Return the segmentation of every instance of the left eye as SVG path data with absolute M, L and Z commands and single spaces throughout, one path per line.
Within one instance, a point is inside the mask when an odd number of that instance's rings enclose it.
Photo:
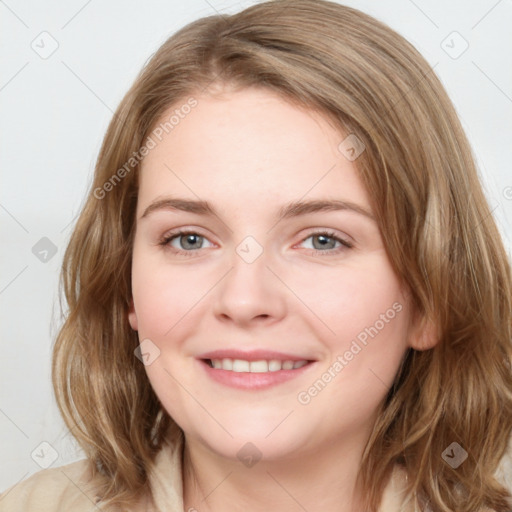
M 347 241 L 342 239 L 338 237 L 333 233 L 329 232 L 320 232 L 316 233 L 312 233 L 300 243 L 304 243 L 311 238 L 312 242 L 312 247 L 307 248 L 320 252 L 325 252 L 329 250 L 338 250 L 343 247 L 347 248 L 351 248 L 352 244 Z

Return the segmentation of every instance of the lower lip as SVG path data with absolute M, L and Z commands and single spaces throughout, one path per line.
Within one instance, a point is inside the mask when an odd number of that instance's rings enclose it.
M 314 366 L 314 362 L 310 362 L 302 367 L 294 370 L 280 370 L 272 372 L 259 373 L 243 372 L 237 372 L 226 370 L 212 368 L 205 360 L 198 360 L 206 373 L 210 378 L 224 385 L 235 388 L 247 390 L 259 390 L 269 388 L 274 386 L 291 380 L 302 375 Z

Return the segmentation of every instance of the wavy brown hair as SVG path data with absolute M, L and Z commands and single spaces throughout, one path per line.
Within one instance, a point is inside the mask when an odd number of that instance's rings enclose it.
M 131 259 L 140 163 L 137 157 L 166 110 L 200 97 L 204 89 L 262 87 L 297 105 L 320 111 L 344 134 L 354 133 L 367 148 L 355 163 L 372 202 L 387 252 L 398 277 L 407 284 L 416 313 L 437 325 L 439 341 L 434 348 L 422 351 L 409 350 L 382 407 L 362 459 L 359 480 L 367 496 L 366 510 L 376 511 L 394 465 L 406 468 L 410 495 L 418 507 L 439 511 L 473 512 L 487 507 L 498 512 L 510 511 L 510 493 L 493 477 L 512 431 L 511 274 L 509 262 L 481 186 L 471 149 L 452 104 L 432 68 L 411 44 L 384 24 L 357 10 L 327 1 L 277 0 L 258 4 L 231 16 L 212 15 L 189 24 L 170 37 L 149 60 L 120 104 L 108 128 L 96 166 L 94 180 L 65 254 L 61 279 L 68 310 L 54 347 L 52 372 L 54 388 L 61 413 L 93 465 L 100 495 L 106 503 L 129 504 L 146 493 L 150 468 L 167 435 L 183 434 L 161 405 L 134 350 L 140 341 L 126 319 L 131 299 Z M 455 470 L 441 458 L 442 452 L 454 441 L 468 451 L 468 459 Z

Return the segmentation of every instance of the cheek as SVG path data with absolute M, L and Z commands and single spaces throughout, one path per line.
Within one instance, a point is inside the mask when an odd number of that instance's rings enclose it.
M 205 293 L 198 273 L 190 272 L 185 272 L 177 266 L 163 265 L 160 258 L 154 258 L 143 255 L 138 256 L 134 251 L 132 278 L 132 287 L 134 304 L 138 322 L 139 337 L 146 337 L 160 339 L 182 319 L 187 319 L 187 314 Z
M 331 379 L 339 384 L 332 387 L 330 392 L 339 395 L 339 402 L 343 404 L 348 395 L 354 398 L 353 405 L 359 407 L 357 403 L 361 396 L 374 396 L 376 402 L 380 400 L 393 381 L 407 346 L 407 336 L 409 321 L 407 305 L 398 280 L 382 254 L 378 253 L 367 259 L 360 266 L 342 267 L 336 274 L 330 267 L 330 272 L 317 272 L 314 281 L 297 283 L 297 289 L 303 289 L 304 301 L 321 321 L 317 323 L 322 340 L 329 355 L 319 374 L 327 371 L 326 381 Z
M 205 292 L 199 284 L 204 281 L 197 273 L 185 272 L 180 267 L 167 265 L 159 258 L 144 252 L 138 253 L 135 247 L 133 259 L 132 276 L 132 288 L 134 305 L 137 317 L 139 341 L 150 339 L 156 346 L 149 344 L 149 349 L 154 359 L 144 367 L 152 387 L 170 415 L 183 420 L 183 410 L 187 408 L 187 397 L 183 395 L 180 383 L 187 389 L 192 389 L 194 383 L 188 381 L 188 375 L 193 375 L 192 369 L 188 367 L 189 361 L 179 359 L 179 367 L 176 366 L 177 356 L 182 349 L 183 333 L 190 333 L 194 327 L 191 321 L 194 317 L 191 310 Z M 179 426 L 191 428 L 186 422 Z
M 403 308 L 404 302 L 399 282 L 383 254 L 379 252 L 358 260 L 357 265 L 318 268 L 313 276 L 305 272 L 298 272 L 293 282 L 294 291 L 314 315 L 317 319 L 316 323 L 324 325 L 325 338 L 336 348 L 348 340 L 355 338 L 366 329 L 377 324 L 377 330 L 384 331 L 382 322 L 385 321 L 386 333 L 394 329 L 396 333 L 404 327 L 398 319 L 397 309 Z M 360 337 L 365 338 L 363 333 Z
M 298 402 L 313 416 L 325 417 L 325 411 L 330 411 L 322 427 L 337 429 L 341 421 L 350 423 L 363 425 L 372 419 L 375 412 L 384 399 L 393 383 L 407 348 L 407 338 L 408 314 L 399 291 L 389 282 L 389 287 L 357 288 L 351 298 L 344 298 L 336 304 L 340 307 L 338 317 L 333 310 L 329 325 L 337 334 L 322 337 L 330 355 L 310 381 L 308 386 L 301 389 L 297 395 Z

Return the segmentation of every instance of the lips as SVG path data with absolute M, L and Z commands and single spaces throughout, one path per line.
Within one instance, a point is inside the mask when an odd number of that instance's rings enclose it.
M 263 373 L 297 369 L 306 365 L 313 360 L 293 354 L 262 350 L 255 350 L 248 352 L 223 349 L 225 350 L 218 350 L 201 355 L 200 359 L 205 362 L 212 368 L 240 373 L 244 372 L 257 373 Z
M 208 375 L 217 382 L 233 387 L 244 389 L 261 389 L 285 382 L 296 377 L 309 369 L 316 360 L 301 355 L 263 350 L 244 351 L 223 349 L 202 354 L 197 358 Z
M 314 360 L 306 355 L 301 355 L 265 350 L 259 350 L 243 351 L 237 350 L 224 349 L 208 352 L 197 357 L 203 360 L 227 359 L 249 361 L 259 361 L 263 360 L 268 361 L 274 360 L 281 361 L 290 361 L 294 362 L 301 361 L 312 361 Z

